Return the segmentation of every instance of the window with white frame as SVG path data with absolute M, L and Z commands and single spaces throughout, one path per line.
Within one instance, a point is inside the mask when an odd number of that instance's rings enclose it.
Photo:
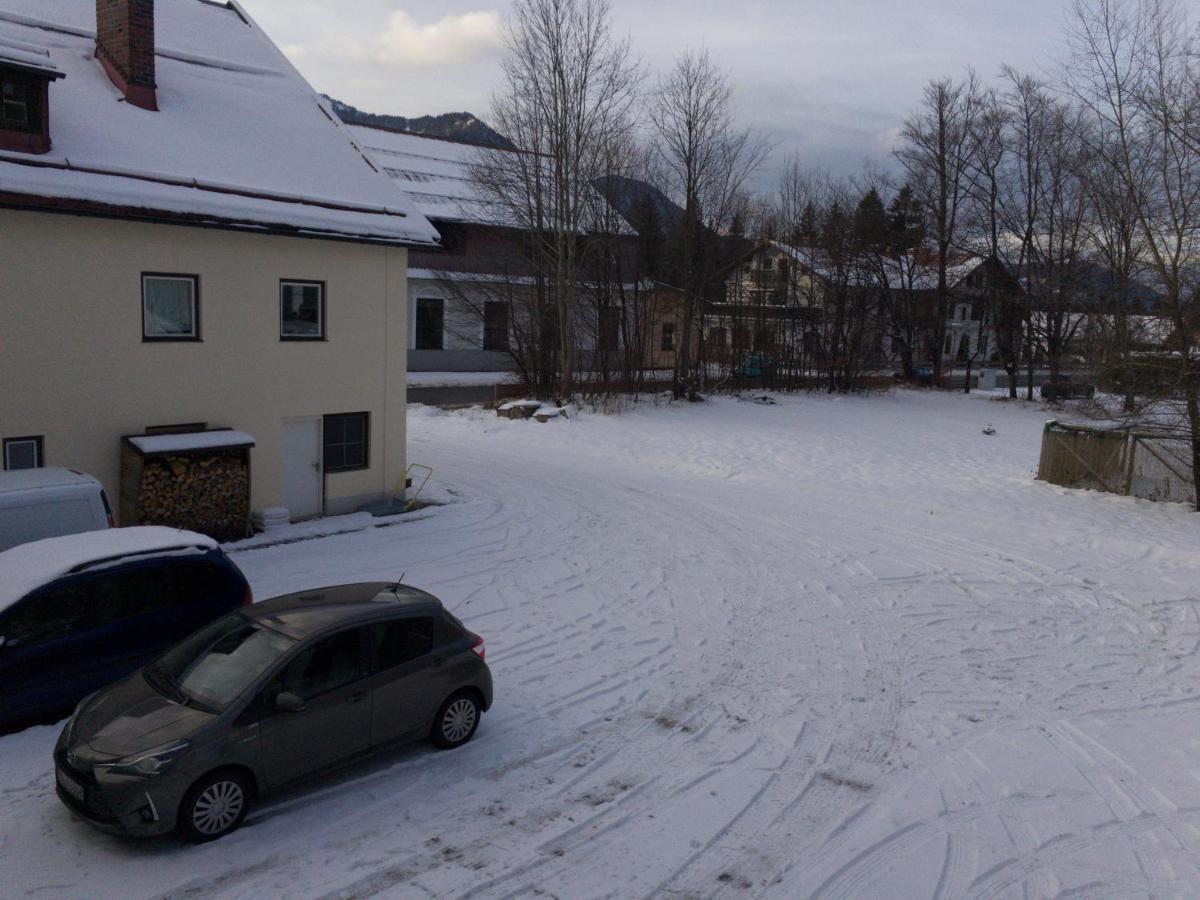
M 16 470 L 40 468 L 44 466 L 43 436 L 29 436 L 23 437 L 7 438 L 3 440 L 3 466 L 5 470 Z
M 142 278 L 143 326 L 143 341 L 195 341 L 200 339 L 199 314 L 199 277 L 192 275 L 145 273 Z
M 280 340 L 321 340 L 325 338 L 325 285 L 321 282 L 285 280 L 280 283 Z

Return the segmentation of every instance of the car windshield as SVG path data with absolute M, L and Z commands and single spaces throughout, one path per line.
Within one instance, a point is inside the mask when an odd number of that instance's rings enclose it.
M 213 712 L 222 712 L 268 668 L 297 644 L 295 640 L 261 625 L 237 612 L 218 620 L 192 635 L 170 650 L 146 670 L 146 678 L 157 690 L 181 702 L 190 703 Z

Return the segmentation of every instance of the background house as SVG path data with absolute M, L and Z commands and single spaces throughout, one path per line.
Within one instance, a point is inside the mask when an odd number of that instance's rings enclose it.
M 520 152 L 371 126 L 347 126 L 358 144 L 431 221 L 441 235 L 441 247 L 415 250 L 410 257 L 409 287 L 409 370 L 415 372 L 509 371 L 519 367 L 540 339 L 544 323 L 532 318 L 533 269 L 530 233 L 514 225 L 510 214 L 497 208 L 481 189 L 473 172 L 482 155 Z M 622 342 L 622 331 L 611 327 L 621 317 L 610 315 L 639 294 L 632 263 L 628 262 L 617 272 L 596 266 L 594 276 L 578 286 L 575 335 L 582 370 L 605 362 L 597 356 L 615 352 Z M 632 231 L 597 190 L 595 197 L 601 220 L 617 222 L 621 235 L 587 235 L 580 238 L 617 241 L 628 260 L 633 258 Z
M 708 358 L 712 361 L 730 363 L 750 353 L 789 355 L 815 351 L 819 343 L 819 328 L 823 317 L 824 285 L 815 263 L 804 251 L 777 241 L 767 241 L 758 245 L 726 269 L 718 296 L 708 305 L 704 319 L 704 332 Z
M 512 303 L 506 293 L 509 285 L 519 289 L 529 276 L 523 232 L 506 225 L 503 217 L 482 200 L 471 176 L 471 166 L 481 147 L 456 141 L 367 126 L 346 126 L 359 144 L 435 226 L 441 236 L 440 247 L 415 252 L 410 256 L 408 325 L 410 329 L 408 367 L 412 371 L 506 371 L 514 367 L 510 351 Z
M 329 108 L 240 6 L 192 0 L 0 0 L 0 79 L 5 86 L 5 116 L 0 125 L 0 384 L 0 439 L 19 444 L 21 464 L 71 466 L 98 476 L 112 497 L 119 494 L 121 437 L 177 425 L 233 427 L 253 437 L 252 506 L 286 505 L 295 517 L 350 510 L 402 486 L 405 467 L 406 276 L 408 248 L 435 247 L 438 234 L 398 187 L 359 151 Z

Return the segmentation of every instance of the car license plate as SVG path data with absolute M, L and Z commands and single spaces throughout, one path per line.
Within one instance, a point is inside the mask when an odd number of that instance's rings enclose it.
M 84 801 L 84 787 L 78 783 L 60 769 L 56 769 L 56 777 L 58 785 L 68 794 L 80 802 Z

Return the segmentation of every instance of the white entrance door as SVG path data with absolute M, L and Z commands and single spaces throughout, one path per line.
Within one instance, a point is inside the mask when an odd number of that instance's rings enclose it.
M 322 419 L 284 422 L 282 481 L 282 504 L 289 509 L 292 521 L 321 515 L 323 508 L 322 435 Z

